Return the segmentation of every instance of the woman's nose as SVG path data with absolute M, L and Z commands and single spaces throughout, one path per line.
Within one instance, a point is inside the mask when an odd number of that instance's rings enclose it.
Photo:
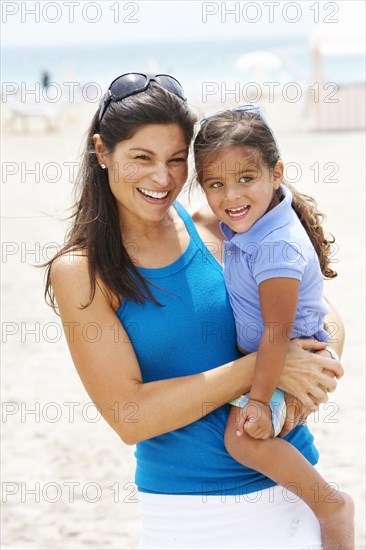
M 155 166 L 152 176 L 153 181 L 159 185 L 163 187 L 167 185 L 169 182 L 170 176 L 169 178 L 169 173 L 168 168 L 164 165 L 162 164 Z

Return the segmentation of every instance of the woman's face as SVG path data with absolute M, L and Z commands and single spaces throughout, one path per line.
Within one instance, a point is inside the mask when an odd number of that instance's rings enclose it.
M 153 223 L 162 220 L 171 204 L 176 199 L 186 180 L 188 172 L 187 168 L 188 148 L 186 144 L 183 130 L 176 123 L 167 125 L 147 125 L 138 130 L 132 138 L 119 142 L 112 153 L 103 157 L 108 170 L 110 188 L 117 202 L 122 226 L 127 227 L 137 223 Z M 98 153 L 98 142 L 95 138 L 95 148 Z

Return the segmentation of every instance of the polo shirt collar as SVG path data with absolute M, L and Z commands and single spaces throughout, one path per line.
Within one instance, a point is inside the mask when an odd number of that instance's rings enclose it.
M 275 207 L 259 219 L 253 225 L 248 231 L 241 233 L 236 233 L 223 222 L 220 222 L 220 228 L 226 240 L 235 245 L 240 245 L 240 246 L 255 242 L 259 242 L 271 232 L 275 229 L 277 229 L 286 225 L 291 221 L 292 215 L 292 209 L 291 205 L 292 201 L 292 193 L 285 185 L 281 184 L 281 189 L 284 195 L 284 199 Z

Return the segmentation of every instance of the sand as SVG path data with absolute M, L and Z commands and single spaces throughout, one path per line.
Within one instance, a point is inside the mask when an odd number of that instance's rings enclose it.
M 30 121 L 28 133 L 16 124 L 10 129 L 6 115 L 3 125 L 3 163 L 14 163 L 3 165 L 2 253 L 2 341 L 3 345 L 2 472 L 3 492 L 2 549 L 131 549 L 139 547 L 139 513 L 134 484 L 134 448 L 125 445 L 96 412 L 79 379 L 71 360 L 58 318 L 43 301 L 43 272 L 31 266 L 47 259 L 62 242 L 67 223 L 64 219 L 71 202 L 70 162 L 77 160 L 77 152 L 91 112 L 89 106 L 64 113 L 54 132 L 45 132 L 42 121 Z M 328 217 L 327 226 L 337 237 L 334 264 L 341 276 L 326 284 L 326 293 L 342 314 L 347 330 L 347 340 L 343 358 L 346 374 L 329 401 L 310 422 L 319 449 L 326 478 L 353 495 L 357 508 L 357 549 L 365 549 L 364 470 L 364 333 L 363 318 L 364 260 L 364 175 L 363 168 L 364 141 L 361 132 L 311 132 L 311 121 L 286 106 L 268 105 L 268 114 L 272 114 L 284 160 L 303 173 L 298 188 L 315 196 Z M 333 181 L 323 181 L 334 170 Z M 319 182 L 314 176 L 319 167 Z M 25 173 L 34 168 L 37 174 Z M 47 245 L 54 247 L 47 253 Z

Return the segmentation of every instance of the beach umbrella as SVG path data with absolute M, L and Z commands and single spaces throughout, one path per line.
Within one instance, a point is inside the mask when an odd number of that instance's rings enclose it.
M 260 102 L 263 95 L 262 93 L 258 99 L 258 87 L 259 85 L 263 91 L 263 85 L 266 81 L 271 80 L 273 73 L 277 71 L 276 80 L 280 79 L 279 71 L 283 68 L 283 63 L 281 59 L 277 54 L 267 51 L 261 51 L 259 50 L 250 52 L 239 57 L 234 64 L 236 70 L 244 73 L 244 78 L 256 85 L 249 88 L 246 94 L 248 101 Z
M 238 58 L 235 63 L 235 69 L 241 71 L 245 71 L 249 73 L 256 73 L 256 72 L 265 74 L 268 72 L 277 70 L 282 67 L 282 60 L 278 55 L 271 52 L 258 50 L 243 55 Z

